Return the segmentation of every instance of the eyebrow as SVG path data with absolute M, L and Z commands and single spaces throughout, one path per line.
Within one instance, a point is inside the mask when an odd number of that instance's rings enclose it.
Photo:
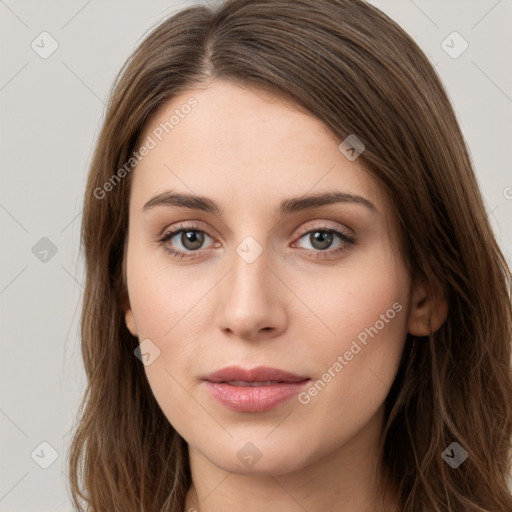
M 363 206 L 367 208 L 374 213 L 379 213 L 374 204 L 366 198 L 346 192 L 334 191 L 319 194 L 286 199 L 282 201 L 276 211 L 278 216 L 331 204 L 340 203 L 350 203 Z M 185 193 L 179 193 L 172 191 L 166 191 L 152 198 L 143 206 L 142 211 L 146 212 L 158 206 L 176 206 L 196 210 L 204 211 L 219 216 L 223 216 L 223 209 L 218 203 L 206 197 Z

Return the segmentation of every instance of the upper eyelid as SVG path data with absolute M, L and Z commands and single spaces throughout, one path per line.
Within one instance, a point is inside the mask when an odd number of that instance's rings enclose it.
M 178 222 L 177 224 L 170 227 L 167 227 L 162 231 L 161 236 L 165 236 L 171 233 L 176 233 L 185 230 L 189 230 L 200 231 L 204 232 L 210 236 L 210 229 L 204 229 L 201 226 L 204 222 L 197 220 L 192 221 L 188 221 Z
M 348 226 L 330 225 L 328 221 L 323 221 L 322 224 L 320 220 L 320 224 L 306 227 L 302 228 L 302 226 L 298 231 L 299 235 L 303 235 L 308 233 L 311 231 L 324 229 L 327 230 L 341 231 L 346 233 L 349 235 L 353 235 L 353 230 L 348 227 Z

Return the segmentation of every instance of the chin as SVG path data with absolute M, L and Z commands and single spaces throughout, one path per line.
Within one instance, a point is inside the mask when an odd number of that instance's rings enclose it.
M 254 437 L 254 441 L 244 440 L 245 441 L 231 440 L 227 443 L 219 443 L 213 447 L 210 440 L 207 445 L 195 445 L 195 451 L 208 459 L 211 463 L 225 471 L 241 475 L 259 475 L 267 477 L 269 473 L 276 476 L 293 472 L 305 467 L 314 458 L 314 454 L 310 452 L 305 445 L 298 447 L 293 443 L 286 443 L 284 439 L 266 439 Z

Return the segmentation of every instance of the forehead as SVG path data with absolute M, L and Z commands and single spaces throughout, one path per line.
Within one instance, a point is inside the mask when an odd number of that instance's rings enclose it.
M 152 148 L 141 160 L 134 171 L 131 201 L 139 210 L 150 197 L 170 189 L 211 197 L 221 204 L 240 213 L 278 205 L 282 198 L 335 190 L 361 195 L 385 209 L 385 199 L 378 185 L 365 169 L 360 160 L 350 161 L 337 149 L 340 142 L 319 119 L 304 111 L 284 96 L 259 89 L 244 87 L 222 80 L 217 80 L 207 86 L 202 84 L 189 88 L 167 102 L 146 125 L 138 144 L 143 144 L 150 139 Z

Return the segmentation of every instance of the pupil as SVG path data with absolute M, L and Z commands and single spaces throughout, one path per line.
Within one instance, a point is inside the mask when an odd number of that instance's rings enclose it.
M 181 242 L 187 249 L 192 250 L 200 248 L 203 242 L 204 236 L 196 231 L 187 231 L 182 233 L 182 238 Z
M 332 242 L 333 234 L 326 231 L 318 231 L 310 234 L 312 244 L 314 248 L 321 249 L 325 249 L 330 246 Z

